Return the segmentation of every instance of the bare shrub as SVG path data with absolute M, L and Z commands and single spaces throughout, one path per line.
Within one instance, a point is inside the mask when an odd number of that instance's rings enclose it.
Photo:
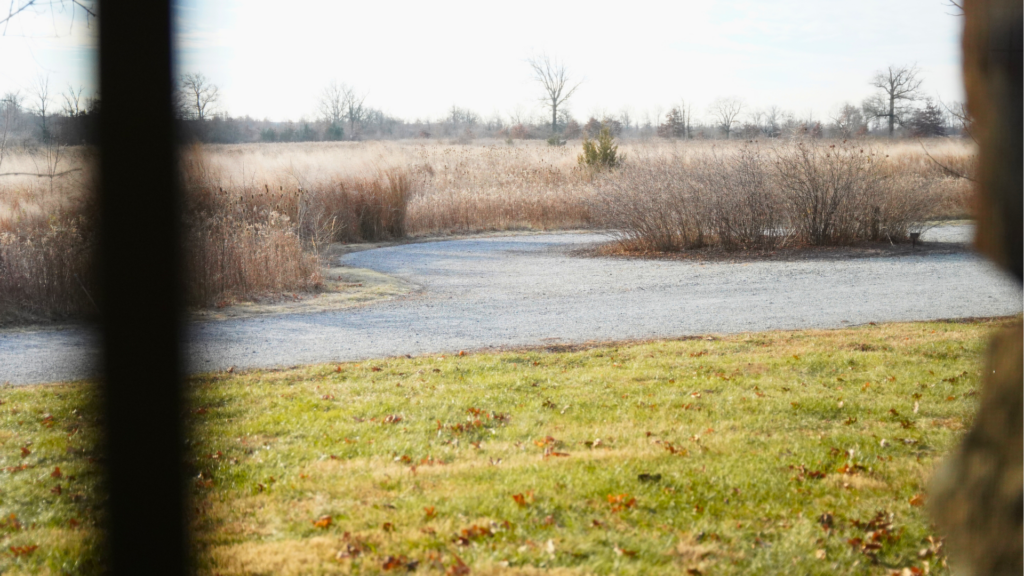
M 635 162 L 600 179 L 591 206 L 596 224 L 614 230 L 626 249 L 667 251 L 715 246 L 728 250 L 746 249 L 771 250 L 790 244 L 821 245 L 844 245 L 866 240 L 905 241 L 911 229 L 921 229 L 934 203 L 933 182 L 876 153 L 840 143 L 828 145 L 812 142 L 780 145 L 766 150 L 754 144 L 686 155 L 638 157 Z
M 779 246 L 787 239 L 786 222 L 778 196 L 772 190 L 773 181 L 763 152 L 758 147 L 751 146 L 723 152 L 702 152 L 689 156 L 681 154 L 664 157 L 640 157 L 622 169 L 601 180 L 592 205 L 597 225 L 615 230 L 626 249 L 664 251 L 699 248 L 713 244 L 728 249 L 769 249 Z
M 923 223 L 931 201 L 930 188 L 923 180 L 876 151 L 844 143 L 826 145 L 814 142 L 800 142 L 795 145 L 777 147 L 773 155 L 773 162 L 780 191 L 788 205 L 791 225 L 798 240 L 809 245 L 845 245 L 864 240 L 905 241 L 912 226 Z
M 698 160 L 698 168 L 695 173 L 698 184 L 702 189 L 711 210 L 708 215 L 709 227 L 717 244 L 728 250 L 743 249 L 755 249 L 766 250 L 778 247 L 788 239 L 787 222 L 779 196 L 773 189 L 775 185 L 763 151 L 755 145 L 746 145 L 730 153 L 714 153 L 701 156 Z
M 590 203 L 596 226 L 613 230 L 626 248 L 643 251 L 669 251 L 703 247 L 709 238 L 707 198 L 702 194 L 706 189 L 695 185 L 691 167 L 683 156 L 649 157 L 636 160 L 623 168 L 600 179 L 597 184 L 598 191 Z

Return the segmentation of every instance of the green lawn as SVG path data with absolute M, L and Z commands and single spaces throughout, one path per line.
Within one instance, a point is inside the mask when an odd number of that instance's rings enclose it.
M 942 455 L 958 442 L 975 409 L 985 337 L 1001 322 L 888 324 L 831 331 L 774 332 L 561 351 L 529 351 L 391 359 L 280 370 L 208 374 L 191 380 L 193 427 L 191 471 L 200 569 L 207 574 L 447 573 L 452 574 L 749 574 L 887 574 L 910 566 L 934 574 L 946 573 L 942 552 L 926 514 L 926 482 Z M 3 573 L 95 573 L 100 509 L 95 421 L 88 384 L 0 388 L 0 527 Z

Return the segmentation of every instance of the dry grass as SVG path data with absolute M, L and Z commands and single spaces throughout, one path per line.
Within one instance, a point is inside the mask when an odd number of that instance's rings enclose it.
M 321 283 L 318 256 L 331 243 L 489 230 L 589 228 L 602 225 L 628 230 L 631 221 L 651 248 L 662 249 L 716 242 L 731 248 L 767 248 L 793 241 L 792 235 L 778 233 L 793 224 L 786 216 L 785 197 L 764 191 L 778 182 L 763 163 L 770 157 L 741 142 L 623 141 L 619 150 L 629 159 L 623 169 L 596 175 L 577 166 L 578 142 L 556 148 L 540 142 L 445 144 L 420 141 L 224 145 L 185 150 L 183 171 L 187 194 L 186 229 L 189 303 L 201 307 L 283 293 L 316 291 Z M 89 210 L 90 158 L 86 149 L 71 149 L 62 168 L 84 168 L 58 180 L 18 177 L 0 179 L 0 322 L 84 316 L 96 310 L 89 270 L 93 223 Z M 916 142 L 873 142 L 873 148 L 891 176 L 876 203 L 892 230 L 877 229 L 900 237 L 911 219 L 961 218 L 968 215 L 969 182 L 949 176 Z M 926 143 L 931 156 L 953 171 L 972 173 L 974 149 L 963 141 L 940 140 Z M 5 158 L 4 170 L 38 172 L 44 164 L 38 153 L 23 150 Z M 840 234 L 859 237 L 872 230 L 873 214 L 847 210 L 863 230 Z M 680 199 L 679 181 L 702 194 Z M 914 213 L 910 220 L 889 216 Z M 907 206 L 924 198 L 928 205 Z
M 96 242 L 92 216 L 94 180 L 89 167 L 92 158 L 87 150 L 77 149 L 68 156 L 68 166 L 82 169 L 66 176 L 52 179 L 27 176 L 0 177 L 0 321 L 30 321 L 42 318 L 59 318 L 87 315 L 96 310 L 91 289 L 91 248 Z M 37 173 L 46 170 L 37 154 L 5 155 L 3 171 Z

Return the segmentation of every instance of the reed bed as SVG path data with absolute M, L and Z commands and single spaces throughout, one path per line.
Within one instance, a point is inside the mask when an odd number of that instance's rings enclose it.
M 872 158 L 871 193 L 843 206 L 844 223 L 819 241 L 800 231 L 795 192 L 786 192 L 784 173 L 800 167 L 796 144 L 707 141 L 627 141 L 619 144 L 627 162 L 617 170 L 597 172 L 578 166 L 579 141 L 553 147 L 541 142 L 484 140 L 466 144 L 425 141 L 218 145 L 185 149 L 182 156 L 188 301 L 195 308 L 321 289 L 320 256 L 328 244 L 491 230 L 613 228 L 638 249 L 668 250 L 718 244 L 728 249 L 766 249 L 792 243 L 836 243 L 883 237 L 898 241 L 918 221 L 970 217 L 970 182 L 953 174 L 973 174 L 975 158 L 972 143 L 946 139 L 923 142 L 807 142 L 807 149 L 867 147 Z M 0 177 L 0 322 L 88 316 L 100 298 L 89 275 L 94 238 L 92 152 L 74 147 L 65 154 L 62 169 L 80 169 L 60 178 Z M 40 151 L 19 150 L 4 157 L 3 171 L 41 172 Z

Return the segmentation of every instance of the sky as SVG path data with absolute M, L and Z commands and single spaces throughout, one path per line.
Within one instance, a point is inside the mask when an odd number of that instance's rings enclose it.
M 609 2 L 573 2 L 522 0 L 513 3 L 424 1 L 347 2 L 304 0 L 180 0 L 176 7 L 177 36 L 176 63 L 180 72 L 201 72 L 220 88 L 219 110 L 232 114 L 279 120 L 314 119 L 318 97 L 329 81 L 344 82 L 366 96 L 365 104 L 405 119 L 437 119 L 453 106 L 472 109 L 484 118 L 497 114 L 543 115 L 541 92 L 525 60 L 543 53 L 564 63 L 582 84 L 567 105 L 577 118 L 627 112 L 637 120 L 662 114 L 683 99 L 702 117 L 716 97 L 739 97 L 749 110 L 776 104 L 802 118 L 825 120 L 844 102 L 858 104 L 872 93 L 869 78 L 888 65 L 918 65 L 925 95 L 947 101 L 963 99 L 959 43 L 962 21 L 946 0 L 696 0 Z M 53 11 L 46 7 L 18 15 L 0 37 L 0 94 L 16 89 L 29 96 L 39 78 L 48 78 L 52 91 L 61 92 L 70 84 L 94 94 L 97 25 L 67 7 Z

